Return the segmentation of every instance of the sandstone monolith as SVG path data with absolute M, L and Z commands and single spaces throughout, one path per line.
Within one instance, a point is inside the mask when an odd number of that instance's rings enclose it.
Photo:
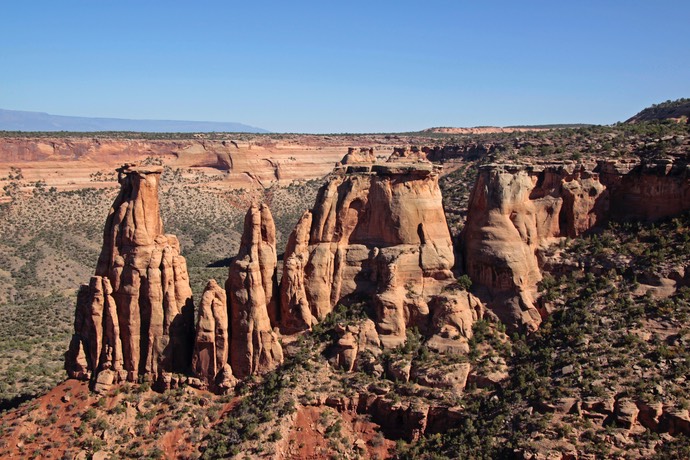
M 69 374 L 98 381 L 97 374 L 103 370 L 110 371 L 107 380 L 116 383 L 121 380 L 136 381 L 142 378 L 161 384 L 168 381 L 170 372 L 188 372 L 193 344 L 193 303 L 185 259 L 180 254 L 179 243 L 175 235 L 165 235 L 159 209 L 158 188 L 162 168 L 126 165 L 118 169 L 121 189 L 110 211 L 104 230 L 103 245 L 95 276 L 79 297 L 75 319 L 75 331 L 65 364 Z M 87 372 L 82 372 L 83 364 L 80 348 L 84 350 Z
M 686 162 L 669 159 L 653 159 L 640 162 L 635 160 L 601 161 L 595 164 L 576 164 L 572 162 L 527 165 L 491 164 L 481 167 L 469 202 L 467 221 L 461 236 L 465 269 L 479 290 L 486 294 L 487 306 L 512 330 L 534 331 L 538 327 L 546 311 L 540 311 L 537 304 L 537 284 L 542 278 L 540 265 L 545 263 L 545 249 L 562 239 L 577 237 L 605 224 L 611 219 L 651 221 L 680 213 L 690 208 L 690 170 Z
M 260 206 L 253 205 L 246 214 L 242 239 L 238 255 L 229 268 L 229 274 L 226 285 L 231 315 L 231 341 L 230 362 L 234 375 L 239 378 L 273 369 L 283 361 L 282 348 L 272 327 L 270 310 L 277 322 L 276 277 L 275 225 L 268 207 L 264 203 Z
M 407 326 L 425 324 L 429 318 L 428 302 L 454 279 L 451 271 L 454 261 L 452 244 L 442 205 L 437 168 L 430 164 L 418 163 L 387 163 L 370 165 L 362 164 L 339 167 L 321 189 L 311 212 L 304 215 L 291 236 L 285 255 L 281 292 L 282 324 L 287 331 L 306 329 L 324 319 L 338 302 L 349 302 L 362 299 L 376 303 L 376 327 L 384 346 L 393 347 L 405 341 Z
M 194 353 L 192 359 L 192 371 L 206 386 L 214 390 L 224 391 L 230 388 L 233 383 L 231 367 L 228 362 L 229 358 L 229 330 L 226 291 L 219 286 L 216 281 L 212 279 L 208 283 L 202 295 L 198 308 L 198 315 L 194 348 Z

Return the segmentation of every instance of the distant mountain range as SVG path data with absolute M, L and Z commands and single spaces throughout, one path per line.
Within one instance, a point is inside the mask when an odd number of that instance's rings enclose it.
M 53 115 L 39 112 L 19 111 L 0 109 L 0 131 L 60 131 L 83 132 L 121 131 L 144 132 L 233 132 L 266 133 L 270 131 L 240 123 L 232 122 L 183 121 L 175 120 L 144 120 L 109 118 L 97 118 Z

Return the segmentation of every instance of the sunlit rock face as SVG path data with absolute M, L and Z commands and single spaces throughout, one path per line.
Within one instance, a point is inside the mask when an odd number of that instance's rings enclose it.
M 252 374 L 263 373 L 273 369 L 283 361 L 283 351 L 272 325 L 277 325 L 278 317 L 276 279 L 277 258 L 276 253 L 276 234 L 274 221 L 267 205 L 254 205 L 248 211 L 245 218 L 243 234 L 239 253 L 229 269 L 229 276 L 226 283 L 230 307 L 231 331 L 231 341 L 230 362 L 234 376 L 242 378 Z
M 75 330 L 66 359 L 65 366 L 70 376 L 91 379 L 106 386 L 123 380 L 136 381 L 141 378 L 166 386 L 173 372 L 188 372 L 190 364 L 194 333 L 193 303 L 185 259 L 180 254 L 179 243 L 175 235 L 165 235 L 159 211 L 158 188 L 162 168 L 125 165 L 118 170 L 121 189 L 111 209 L 105 225 L 103 245 L 96 272 L 89 285 L 82 287 L 78 300 L 75 318 Z
M 428 301 L 454 279 L 451 270 L 454 263 L 452 243 L 442 206 L 441 193 L 438 184 L 438 169 L 430 163 L 355 164 L 338 167 L 320 191 L 313 209 L 302 216 L 290 238 L 285 254 L 281 288 L 281 324 L 286 332 L 308 329 L 326 316 L 338 302 L 360 299 L 372 300 L 376 307 L 376 327 L 384 346 L 394 346 L 405 341 L 405 327 L 428 321 L 429 315 Z
M 480 169 L 470 200 L 467 221 L 462 234 L 463 258 L 465 269 L 476 285 L 485 290 L 488 306 L 512 330 L 535 330 L 543 320 L 536 303 L 537 284 L 541 279 L 540 267 L 543 250 L 561 238 L 579 236 L 614 219 L 654 220 L 679 213 L 690 208 L 690 182 L 687 163 L 669 160 L 657 160 L 649 163 L 608 161 L 585 165 L 573 163 L 522 165 L 490 164 Z

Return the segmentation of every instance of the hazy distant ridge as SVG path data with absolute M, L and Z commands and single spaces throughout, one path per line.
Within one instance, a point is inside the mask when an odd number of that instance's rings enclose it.
M 233 132 L 266 133 L 268 130 L 234 122 L 215 122 L 168 120 L 141 120 L 110 118 L 96 118 L 52 115 L 47 113 L 9 110 L 0 109 L 0 130 L 7 131 L 71 131 L 75 132 L 110 131 L 159 132 Z

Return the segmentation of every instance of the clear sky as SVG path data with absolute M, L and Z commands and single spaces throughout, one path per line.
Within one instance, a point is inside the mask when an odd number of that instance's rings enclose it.
M 567 123 L 578 122 L 608 124 L 623 120 L 650 104 L 690 96 L 690 0 L 548 1 L 375 1 L 238 1 L 4 0 L 0 17 L 0 108 L 79 116 L 240 122 L 279 132 L 373 132 L 418 130 L 434 126 L 462 126 Z

